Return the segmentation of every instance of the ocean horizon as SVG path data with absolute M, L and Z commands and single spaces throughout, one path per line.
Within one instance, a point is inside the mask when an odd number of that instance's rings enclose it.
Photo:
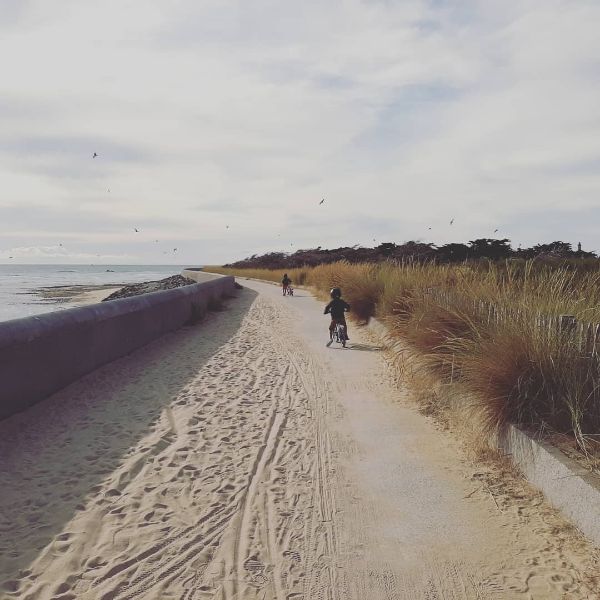
M 70 301 L 70 295 L 61 296 L 59 287 L 91 286 L 109 286 L 120 287 L 124 285 L 162 279 L 180 273 L 187 265 L 138 265 L 108 264 L 96 265 L 62 264 L 0 264 L 0 322 L 70 308 L 77 306 L 77 302 Z M 42 293 L 49 288 L 57 288 L 57 293 L 50 298 Z

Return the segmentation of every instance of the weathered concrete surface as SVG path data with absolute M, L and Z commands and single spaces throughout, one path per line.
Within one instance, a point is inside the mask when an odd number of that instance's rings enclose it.
M 222 278 L 223 275 L 212 273 L 202 271 L 202 268 L 197 268 L 191 267 L 183 270 L 181 274 L 182 276 L 193 280 L 199 283 L 203 283 L 207 281 L 210 281 Z
M 176 289 L 151 293 L 67 310 L 8 321 L 0 323 L 0 420 L 25 409 L 102 365 L 127 354 L 166 333 L 202 317 L 211 304 L 234 292 L 234 278 L 220 277 L 212 280 Z
M 533 435 L 510 424 L 501 440 L 501 449 L 508 454 L 530 482 L 542 491 L 551 504 L 557 508 L 595 544 L 600 545 L 600 479 L 568 457 L 558 449 L 540 440 L 536 440 Z

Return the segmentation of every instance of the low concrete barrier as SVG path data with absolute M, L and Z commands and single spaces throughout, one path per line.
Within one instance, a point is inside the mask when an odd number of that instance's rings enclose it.
M 509 425 L 500 440 L 501 450 L 510 455 L 513 463 L 517 465 L 528 481 L 541 490 L 551 504 L 562 512 L 577 528 L 593 542 L 600 547 L 600 479 L 556 448 L 540 439 L 535 439 L 534 435 L 513 425 Z
M 206 272 L 202 271 L 202 268 L 197 268 L 191 267 L 183 270 L 181 275 L 198 283 L 202 283 L 213 280 L 218 279 L 223 277 L 223 275 Z
M 217 277 L 203 283 L 75 308 L 0 323 L 0 419 L 3 419 L 40 401 L 84 375 L 103 365 L 127 354 L 168 332 L 199 319 L 211 305 L 235 290 L 233 277 Z

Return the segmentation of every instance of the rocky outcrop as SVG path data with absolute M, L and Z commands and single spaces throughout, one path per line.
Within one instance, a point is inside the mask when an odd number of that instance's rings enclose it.
M 107 301 L 135 296 L 152 292 L 168 290 L 197 283 L 193 280 L 180 275 L 176 275 L 157 281 L 152 281 L 129 285 L 125 286 L 108 296 L 102 301 Z

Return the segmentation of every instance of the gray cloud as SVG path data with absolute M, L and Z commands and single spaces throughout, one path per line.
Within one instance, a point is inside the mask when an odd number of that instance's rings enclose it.
M 21 158 L 26 157 L 42 158 L 91 159 L 95 152 L 100 156 L 95 160 L 99 163 L 114 163 L 147 162 L 152 159 L 149 153 L 138 147 L 123 144 L 116 141 L 94 136 L 29 136 L 0 140 L 0 152 Z
M 46 235 L 55 233 L 56 237 L 60 237 L 66 234 L 76 236 L 83 240 L 86 235 L 104 233 L 131 235 L 135 227 L 141 230 L 148 228 L 156 229 L 178 222 L 167 216 L 158 218 L 141 215 L 134 217 L 127 217 L 117 214 L 110 210 L 93 210 L 84 207 L 76 208 L 72 206 L 53 207 L 40 205 L 28 205 L 26 206 L 0 206 L 0 232 L 6 236 L 15 231 L 26 232 L 42 231 Z

